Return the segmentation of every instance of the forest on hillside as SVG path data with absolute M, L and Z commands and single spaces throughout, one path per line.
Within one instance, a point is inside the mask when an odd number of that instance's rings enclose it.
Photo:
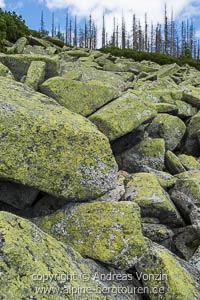
M 200 56 L 200 40 L 195 37 L 195 29 L 193 21 L 188 19 L 183 20 L 179 23 L 174 20 L 173 11 L 172 9 L 170 17 L 168 16 L 166 4 L 165 7 L 163 17 L 163 24 L 158 23 L 158 24 L 149 23 L 147 14 L 145 12 L 144 21 L 137 18 L 135 14 L 132 15 L 132 25 L 129 31 L 123 13 L 120 21 L 113 17 L 113 23 L 112 34 L 109 36 L 105 23 L 105 15 L 102 16 L 102 27 L 101 32 L 98 32 L 96 24 L 91 15 L 85 21 L 79 24 L 77 22 L 77 17 L 69 15 L 68 10 L 66 13 L 65 29 L 61 28 L 59 24 L 55 27 L 55 16 L 52 12 L 52 27 L 50 33 L 46 30 L 44 25 L 45 23 L 43 13 L 41 14 L 40 31 L 43 34 L 49 34 L 53 37 L 57 37 L 66 42 L 66 44 L 73 46 L 77 46 L 85 48 L 96 49 L 97 45 L 101 45 L 102 48 L 110 46 L 125 49 L 132 49 L 137 51 L 141 51 L 153 53 L 160 53 L 170 55 L 174 57 L 187 56 L 198 60 Z
M 67 45 L 72 46 L 91 49 L 111 47 L 125 49 L 130 49 L 147 53 L 155 53 L 168 55 L 175 58 L 184 57 L 198 59 L 200 58 L 200 40 L 195 37 L 195 27 L 192 20 L 186 19 L 179 22 L 175 21 L 172 10 L 170 16 L 168 16 L 166 4 L 163 15 L 163 24 L 157 24 L 149 23 L 147 13 L 144 17 L 144 20 L 140 20 L 134 13 L 132 17 L 131 29 L 127 24 L 123 14 L 120 20 L 113 18 L 112 34 L 109 34 L 105 24 L 105 15 L 102 16 L 102 27 L 100 30 L 90 14 L 88 19 L 78 23 L 77 16 L 70 15 L 68 9 L 65 18 L 65 28 L 61 28 L 59 24 L 55 25 L 55 12 L 52 13 L 51 27 L 50 31 L 45 25 L 46 21 L 42 10 L 40 19 L 38 22 L 40 28 L 39 31 L 32 30 L 27 27 L 22 17 L 17 15 L 16 12 L 4 11 L 0 8 L 0 45 L 6 40 L 14 42 L 21 36 L 27 36 L 31 34 L 38 37 L 42 37 L 51 36 L 63 40 Z

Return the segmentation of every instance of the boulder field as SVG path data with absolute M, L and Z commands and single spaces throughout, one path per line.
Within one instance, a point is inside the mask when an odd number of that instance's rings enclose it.
M 58 40 L 31 37 L 20 39 L 8 49 L 8 54 L 0 53 L 0 300 L 26 299 L 85 300 L 200 300 L 200 76 L 200 72 L 188 65 L 180 66 L 174 64 L 162 66 L 149 61 L 136 61 L 92 50 L 68 47 Z

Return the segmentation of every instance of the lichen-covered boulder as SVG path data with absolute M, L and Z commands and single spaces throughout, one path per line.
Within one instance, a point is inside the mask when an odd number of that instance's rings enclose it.
M 166 114 L 162 113 L 164 114 L 158 114 L 154 119 L 148 128 L 148 132 L 150 136 L 163 138 L 165 142 L 166 149 L 173 151 L 182 139 L 185 133 L 186 129 L 186 127 L 183 121 L 177 117 Z
M 175 233 L 174 237 L 173 238 L 173 243 L 174 243 L 176 248 L 185 260 L 189 261 L 192 257 L 200 244 L 200 239 L 197 234 L 197 233 L 194 228 L 190 225 L 182 228 L 179 228 L 174 231 Z
M 44 82 L 40 87 L 40 91 L 44 94 L 53 98 L 60 104 L 64 106 L 71 111 L 82 115 L 87 116 L 95 112 L 97 109 L 118 96 L 119 96 L 118 90 L 112 87 L 107 86 L 100 81 L 90 81 L 86 83 L 80 81 L 72 80 L 68 80 L 62 77 L 53 77 Z
M 192 267 L 187 269 L 185 265 L 183 260 L 178 260 L 178 258 L 165 248 L 154 243 L 151 242 L 146 256 L 145 254 L 140 261 L 136 266 L 136 278 L 141 278 L 143 283 L 144 287 L 148 287 L 149 296 L 151 300 L 163 300 L 161 299 L 170 300 L 174 299 L 181 300 L 198 300 L 200 296 L 199 284 L 197 283 L 198 277 L 197 273 Z
M 165 165 L 168 171 L 173 175 L 180 173 L 187 171 L 186 170 L 177 156 L 172 152 L 168 150 L 166 153 L 165 160 Z
M 90 51 L 88 51 L 85 49 L 73 49 L 68 51 L 67 52 L 68 55 L 78 58 L 81 57 L 88 57 L 90 55 Z
M 184 152 L 195 156 L 200 156 L 200 145 L 198 137 L 198 132 L 200 129 L 200 112 L 199 112 L 193 116 L 190 121 L 188 126 L 187 127 L 187 135 L 186 140 L 184 146 Z
M 193 86 L 190 90 L 190 86 L 188 86 L 186 91 L 183 92 L 183 96 L 182 99 L 190 104 L 191 104 L 195 107 L 200 108 L 200 89 L 196 88 L 196 90 Z
M 184 102 L 186 101 L 179 100 L 175 100 L 176 105 L 178 109 L 178 116 L 182 118 L 194 116 L 197 112 L 197 108 L 195 107 L 194 107 L 188 103 Z
M 124 199 L 129 201 L 133 201 L 137 203 L 140 207 L 141 211 L 141 217 L 149 217 L 158 218 L 161 223 L 179 226 L 183 225 L 184 223 L 179 213 L 171 200 L 169 196 L 166 192 L 160 185 L 155 175 L 147 173 L 134 173 L 128 181 L 125 187 L 126 192 L 125 193 Z
M 14 79 L 14 75 L 13 77 L 11 70 L 10 72 L 9 68 L 4 65 L 5 64 L 0 63 L 0 76 L 6 77 L 12 79 Z
M 173 186 L 174 186 L 175 182 L 176 182 L 177 178 L 171 175 L 170 173 L 162 171 L 159 171 L 155 169 L 149 168 L 151 167 L 146 167 L 145 169 L 144 167 L 144 172 L 149 173 L 155 175 L 158 181 L 162 188 L 163 187 L 165 189 L 169 188 Z
M 178 107 L 176 105 L 168 103 L 160 102 L 159 103 L 155 103 L 154 105 L 158 113 L 169 113 L 176 114 L 178 111 Z
M 57 104 L 55 100 L 36 92 L 24 85 L 20 83 L 0 77 L 0 87 L 1 91 L 0 98 L 0 131 L 1 135 L 0 146 L 0 177 L 11 179 L 20 183 L 34 187 L 58 197 L 63 197 L 67 199 L 94 199 L 115 187 L 117 179 L 117 167 L 107 139 L 91 122 L 79 115 L 72 113 L 66 109 Z
M 196 208 L 200 206 L 200 171 L 195 170 L 193 171 L 189 171 L 181 173 L 175 176 L 178 178 L 175 185 L 171 190 L 171 196 L 176 206 L 184 217 L 185 217 L 185 219 L 193 223 L 191 217 L 192 212 L 197 210 L 198 209 Z M 200 221 L 200 214 L 199 217 L 197 216 Z
M 37 91 L 40 84 L 44 81 L 45 75 L 46 63 L 41 61 L 32 61 L 30 65 L 26 76 L 25 81 L 24 83 L 31 88 L 32 88 Z
M 128 92 L 123 95 L 114 101 L 113 101 L 93 114 L 89 118 L 99 129 L 101 131 L 112 141 L 130 132 L 135 129 L 140 125 L 147 122 L 153 118 L 158 114 L 150 102 L 146 101 L 141 101 L 135 94 Z
M 166 226 L 167 225 L 160 224 L 142 223 L 142 231 L 144 236 L 157 243 L 165 247 L 170 250 L 171 250 L 172 246 L 172 239 L 174 235 L 173 230 Z
M 27 43 L 28 42 L 26 37 L 23 37 L 19 38 L 16 42 L 9 50 L 10 51 L 16 51 L 16 53 L 21 54 L 22 54 Z
M 189 261 L 190 264 L 194 267 L 200 272 L 200 245 L 197 250 L 195 252 L 191 259 Z
M 67 246 L 48 235 L 35 225 L 29 221 L 12 214 L 4 212 L 0 212 L 0 248 L 1 252 L 0 267 L 0 299 L 7 299 L 12 300 L 19 299 L 56 300 L 71 300 L 75 298 L 81 300 L 86 297 L 96 300 L 105 300 L 105 293 L 110 300 L 116 299 L 116 295 L 112 291 L 112 287 L 116 291 L 119 289 L 127 290 L 137 285 L 140 286 L 139 281 L 133 280 L 131 285 L 124 280 L 115 280 L 117 273 L 120 279 L 127 275 L 116 270 L 106 268 L 90 260 L 83 259 L 73 248 Z M 122 296 L 121 300 L 141 300 L 143 299 L 139 296 L 125 292 Z
M 162 66 L 158 72 L 157 73 L 158 78 L 161 78 L 173 75 L 173 74 L 177 73 L 177 72 L 180 68 L 176 63 L 174 64 L 166 65 Z
M 22 77 L 27 74 L 28 69 L 32 61 L 39 61 L 46 62 L 46 74 L 45 72 L 46 79 L 50 77 L 57 76 L 58 74 L 58 62 L 56 58 L 51 58 L 44 56 L 40 55 L 18 54 L 12 55 L 8 55 L 0 53 L 0 62 L 1 62 L 9 68 L 13 74 L 16 80 L 21 80 Z
M 182 164 L 186 170 L 186 171 L 195 170 L 200 170 L 200 162 L 194 157 L 190 155 L 183 154 L 179 154 L 181 155 L 178 155 L 179 160 Z
M 40 46 L 44 48 L 46 48 L 52 45 L 51 44 L 51 43 L 44 39 L 39 38 L 31 36 L 29 36 L 28 39 L 29 44 L 33 46 Z
M 126 170 L 126 171 L 130 173 L 139 172 L 145 172 L 146 167 L 148 167 L 161 171 L 164 169 L 165 149 L 165 141 L 162 139 L 157 139 L 145 138 L 144 140 L 132 147 L 116 157 L 118 165 L 119 165 L 120 169 Z
M 121 171 L 120 170 L 119 175 L 115 189 L 112 190 L 106 193 L 102 196 L 98 198 L 98 200 L 103 201 L 120 201 L 123 197 L 125 193 L 125 188 L 124 184 L 126 176 L 128 173 Z M 127 174 L 122 174 L 125 173 Z
M 124 91 L 126 87 L 127 83 L 126 83 L 121 75 L 111 72 L 106 72 L 102 70 L 98 70 L 95 65 L 97 63 L 91 62 L 86 62 L 84 63 L 79 61 L 71 62 L 72 58 L 73 57 L 67 56 L 68 57 L 60 60 L 62 61 L 59 61 L 59 75 L 63 77 L 65 77 L 69 79 L 71 78 L 72 80 L 71 74 L 76 74 L 75 77 L 76 78 L 83 82 L 87 82 L 95 80 L 103 82 L 106 86 L 114 87 L 120 91 Z
M 97 201 L 97 202 L 78 204 L 73 205 L 69 204 L 62 209 L 48 216 L 37 218 L 33 220 L 41 229 L 67 244 L 72 244 L 75 249 L 82 255 L 123 269 L 127 269 L 133 266 L 136 262 L 143 254 L 146 248 L 145 242 L 141 231 L 140 216 L 140 211 L 138 206 L 136 203 L 128 202 L 113 202 Z

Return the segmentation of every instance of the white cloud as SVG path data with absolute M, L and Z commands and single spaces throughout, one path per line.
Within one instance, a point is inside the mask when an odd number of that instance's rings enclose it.
M 0 8 L 4 8 L 5 6 L 5 1 L 4 0 L 0 0 Z
M 117 14 L 123 10 L 125 15 L 126 14 L 131 12 L 135 12 L 138 17 L 143 16 L 145 11 L 146 11 L 150 19 L 155 20 L 161 22 L 163 19 L 163 15 L 164 5 L 166 1 L 169 11 L 173 7 L 175 17 L 186 7 L 191 5 L 195 1 L 191 0 L 150 0 L 152 1 L 146 0 L 100 0 L 102 1 L 96 0 L 81 0 L 83 1 L 77 0 L 44 0 L 44 1 L 49 9 L 53 9 L 60 8 L 60 9 L 70 7 L 73 12 L 74 13 L 80 16 L 86 16 L 94 11 L 98 11 L 101 15 L 105 9 Z

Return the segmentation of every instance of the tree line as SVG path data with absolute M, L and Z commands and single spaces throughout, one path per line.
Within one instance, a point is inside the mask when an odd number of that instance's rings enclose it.
M 200 41 L 195 38 L 195 30 L 193 21 L 188 19 L 178 23 L 174 20 L 173 9 L 169 18 L 167 12 L 167 8 L 165 4 L 163 15 L 163 24 L 159 23 L 155 24 L 148 22 L 148 17 L 146 12 L 144 18 L 144 25 L 137 17 L 134 13 L 132 16 L 131 30 L 127 25 L 123 14 L 120 21 L 113 17 L 113 23 L 112 34 L 109 36 L 105 23 L 105 15 L 102 16 L 102 26 L 101 33 L 97 34 L 97 25 L 91 15 L 83 22 L 77 25 L 77 17 L 69 15 L 68 11 L 66 12 L 65 23 L 65 29 L 61 30 L 60 25 L 55 26 L 54 13 L 52 13 L 52 24 L 50 33 L 45 30 L 43 13 L 42 11 L 41 20 L 40 32 L 44 35 L 50 34 L 52 37 L 56 37 L 63 40 L 67 44 L 71 46 L 76 46 L 84 48 L 96 49 L 99 44 L 102 48 L 110 46 L 117 47 L 124 49 L 132 49 L 137 51 L 141 51 L 153 53 L 160 53 L 170 55 L 174 57 L 178 57 L 182 56 L 191 57 L 198 59 L 200 58 Z
M 15 42 L 19 37 L 30 35 L 30 31 L 28 27 L 25 25 L 25 21 L 23 19 L 21 15 L 17 15 L 16 12 L 7 11 L 3 11 L 0 7 L 0 43 L 3 43 L 4 40 L 8 40 L 11 42 Z

